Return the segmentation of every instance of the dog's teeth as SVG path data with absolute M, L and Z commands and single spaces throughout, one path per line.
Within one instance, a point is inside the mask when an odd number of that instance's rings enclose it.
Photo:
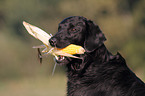
M 64 56 L 59 57 L 61 58 L 62 61 L 64 58 Z

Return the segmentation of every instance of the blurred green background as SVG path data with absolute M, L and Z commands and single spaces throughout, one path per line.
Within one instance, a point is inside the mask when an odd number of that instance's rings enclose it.
M 66 90 L 66 85 L 67 77 L 66 79 L 65 68 L 62 66 L 57 66 L 54 76 L 51 76 L 52 71 L 54 64 L 53 57 L 49 56 L 43 59 L 43 63 L 41 66 L 37 57 L 37 50 L 32 48 L 32 46 L 41 44 L 41 42 L 35 39 L 29 35 L 22 24 L 23 19 L 24 20 L 34 25 L 39 27 L 49 33 L 55 34 L 57 31 L 58 23 L 67 17 L 76 15 L 79 16 L 83 16 L 94 21 L 94 22 L 98 24 L 108 39 L 105 43 L 109 50 L 115 55 L 117 51 L 121 53 L 126 60 L 129 67 L 145 82 L 145 5 L 145 0 L 83 0 L 0 0 L 0 96 L 65 96 Z

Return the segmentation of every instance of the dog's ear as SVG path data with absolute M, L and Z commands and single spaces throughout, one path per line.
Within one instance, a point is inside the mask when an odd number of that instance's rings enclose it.
M 87 30 L 84 44 L 84 49 L 85 47 L 86 52 L 90 52 L 94 51 L 94 50 L 102 45 L 106 39 L 104 35 L 100 29 L 98 25 L 94 24 L 91 20 L 88 20 L 86 23 L 86 25 L 87 29 L 85 30 Z

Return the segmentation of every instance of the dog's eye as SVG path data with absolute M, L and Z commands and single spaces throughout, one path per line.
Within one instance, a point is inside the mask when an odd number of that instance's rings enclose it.
M 70 29 L 71 32 L 75 32 L 80 31 L 80 28 L 74 28 Z
M 73 27 L 72 31 L 76 31 L 75 27 L 74 29 Z
M 70 31 L 72 32 L 76 31 L 76 28 L 71 28 Z

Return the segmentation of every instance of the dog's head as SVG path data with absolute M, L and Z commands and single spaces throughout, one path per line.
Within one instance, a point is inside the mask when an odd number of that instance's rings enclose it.
M 81 46 L 85 48 L 86 52 L 91 52 L 95 50 L 97 48 L 101 46 L 106 39 L 104 35 L 101 31 L 98 25 L 94 24 L 91 20 L 87 20 L 86 18 L 79 16 L 71 16 L 73 17 L 69 17 L 65 19 L 61 22 L 60 23 L 58 28 L 58 32 L 49 40 L 50 44 L 54 47 L 60 48 L 64 48 L 69 45 L 72 44 L 80 45 Z M 57 62 L 59 63 L 68 63 L 68 60 L 66 58 L 62 61 Z M 71 58 L 67 58 L 69 59 Z

